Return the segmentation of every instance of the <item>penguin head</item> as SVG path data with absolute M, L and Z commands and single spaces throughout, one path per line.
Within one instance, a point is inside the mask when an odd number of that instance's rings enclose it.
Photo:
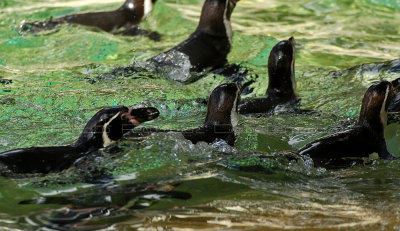
M 206 0 L 203 6 L 202 13 L 203 14 L 207 15 L 212 18 L 215 18 L 226 17 L 226 19 L 230 20 L 231 15 L 236 5 L 236 3 L 240 0 Z
M 203 6 L 198 27 L 197 30 L 201 30 L 209 33 L 221 36 L 222 35 L 226 35 L 230 40 L 232 35 L 232 31 L 231 27 L 230 22 L 231 15 L 235 7 L 238 0 L 206 0 Z
M 268 97 L 271 97 L 271 99 L 286 99 L 295 97 L 296 82 L 295 81 L 295 40 L 292 36 L 287 40 L 281 41 L 273 47 L 270 53 L 268 65 L 269 79 L 269 83 L 267 91 Z
M 229 19 L 230 21 L 231 16 L 236 5 L 236 3 L 240 0 L 228 0 L 224 1 L 225 3 L 225 10 L 224 15 L 228 21 Z
M 99 148 L 109 146 L 124 136 L 122 135 L 137 126 L 143 122 L 153 120 L 159 116 L 159 111 L 154 107 L 132 109 L 132 107 L 120 106 L 103 109 L 99 111 L 90 119 L 76 143 L 76 145 L 81 145 L 89 147 L 92 146 Z
M 126 10 L 136 12 L 137 15 L 140 15 L 139 18 L 143 18 L 147 16 L 152 10 L 156 1 L 157 0 L 126 0 L 122 7 L 120 7 L 124 10 Z
M 382 81 L 374 84 L 369 87 L 364 95 L 360 115 L 360 123 L 366 124 L 382 132 L 387 124 L 387 116 L 388 106 L 390 105 L 398 91 L 391 82 L 386 81 Z
M 395 89 L 400 90 L 400 78 L 398 78 L 396 79 L 391 82 L 394 88 L 397 88 Z
M 209 124 L 230 125 L 234 127 L 238 124 L 238 106 L 240 99 L 241 85 L 237 83 L 225 83 L 218 86 L 214 89 L 210 95 L 208 102 L 208 107 L 206 119 L 205 124 Z

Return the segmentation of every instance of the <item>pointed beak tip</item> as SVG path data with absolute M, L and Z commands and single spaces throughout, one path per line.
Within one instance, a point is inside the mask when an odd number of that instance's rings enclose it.
M 296 44 L 296 41 L 294 37 L 292 36 L 287 40 L 294 45 Z
M 159 110 L 157 108 L 151 107 L 147 109 L 147 112 L 150 118 L 151 117 L 153 119 L 157 118 L 160 114 Z

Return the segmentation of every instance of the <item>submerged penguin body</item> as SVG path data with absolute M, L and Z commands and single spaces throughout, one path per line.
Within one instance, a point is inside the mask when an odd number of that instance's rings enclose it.
M 384 130 L 387 123 L 387 113 L 388 107 L 392 101 L 397 91 L 390 82 L 382 81 L 369 87 L 364 96 L 361 109 L 359 123 L 352 128 L 346 131 L 323 137 L 316 140 L 306 145 L 297 152 L 301 155 L 307 155 L 312 158 L 316 166 L 337 166 L 342 164 L 351 163 L 352 159 L 346 160 L 346 158 L 353 158 L 367 157 L 374 152 L 378 153 L 379 157 L 383 159 L 392 159 L 393 157 L 387 150 L 384 134 Z
M 118 9 L 111 11 L 88 12 L 69 15 L 41 22 L 24 23 L 21 28 L 24 31 L 28 31 L 37 32 L 46 29 L 48 30 L 53 28 L 60 24 L 67 23 L 77 24 L 86 26 L 95 27 L 105 31 L 110 32 L 118 29 L 124 27 L 126 28 L 125 35 L 137 27 L 137 26 L 146 15 L 152 10 L 155 0 L 126 0 L 124 4 Z

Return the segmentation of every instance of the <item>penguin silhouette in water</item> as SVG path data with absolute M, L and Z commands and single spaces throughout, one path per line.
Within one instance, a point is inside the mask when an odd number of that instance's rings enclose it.
M 35 33 L 44 30 L 49 30 L 54 29 L 57 25 L 66 23 L 79 24 L 81 25 L 95 27 L 108 32 L 115 31 L 125 26 L 125 30 L 116 32 L 117 34 L 132 35 L 146 35 L 155 40 L 160 40 L 160 35 L 154 32 L 150 32 L 138 28 L 138 25 L 144 17 L 146 17 L 151 11 L 156 0 L 126 0 L 124 4 L 118 9 L 111 11 L 90 12 L 68 15 L 61 17 L 44 21 L 22 23 L 21 27 L 21 31 L 31 32 Z
M 280 111 L 284 109 L 295 110 L 299 102 L 295 94 L 296 85 L 295 76 L 295 39 L 292 37 L 287 40 L 281 41 L 274 46 L 270 52 L 268 65 L 269 79 L 267 93 L 267 97 L 243 99 L 239 106 L 239 114 L 265 113 L 273 113 L 276 111 Z
M 229 145 L 233 146 L 236 138 L 235 129 L 238 123 L 238 119 L 237 106 L 240 101 L 240 95 L 242 88 L 240 84 L 234 83 L 225 83 L 216 87 L 211 93 L 208 101 L 206 118 L 204 124 L 197 128 L 185 130 L 162 129 L 148 128 L 134 130 L 129 133 L 128 136 L 133 137 L 139 137 L 148 135 L 155 132 L 180 132 L 187 139 L 195 144 L 201 141 L 211 143 L 218 139 L 226 141 Z
M 315 166 L 335 166 L 347 165 L 354 160 L 345 158 L 354 158 L 367 157 L 372 153 L 376 152 L 381 159 L 391 159 L 395 158 L 387 151 L 384 135 L 384 131 L 387 124 L 387 115 L 388 107 L 391 103 L 395 95 L 398 92 L 391 82 L 385 81 L 381 81 L 370 86 L 366 92 L 363 98 L 359 121 L 352 129 L 342 132 L 320 138 L 306 145 L 297 151 L 301 155 L 307 155 L 313 159 Z
M 20 206 L 31 204 L 47 204 L 68 205 L 68 208 L 52 211 L 50 216 L 46 217 L 46 227 L 52 230 L 71 230 L 75 229 L 84 230 L 91 230 L 105 228 L 109 226 L 108 219 L 113 220 L 118 218 L 119 222 L 126 219 L 130 219 L 132 216 L 126 216 L 126 209 L 136 210 L 150 207 L 164 199 L 174 199 L 187 200 L 191 198 L 191 194 L 186 192 L 174 190 L 181 183 L 167 184 L 141 183 L 132 183 L 134 184 L 108 185 L 93 189 L 88 192 L 78 195 L 54 196 L 37 198 L 37 199 L 21 201 Z M 102 223 L 94 226 L 88 220 L 92 220 L 101 219 Z M 48 210 L 45 214 L 48 214 Z
M 152 120 L 158 117 L 159 111 L 154 107 L 133 109 L 129 107 L 121 106 L 102 109 L 98 112 L 89 120 L 77 141 L 72 144 L 63 146 L 35 147 L 16 149 L 0 153 L 0 165 L 6 166 L 7 169 L 15 173 L 41 173 L 58 172 L 70 167 L 76 160 L 92 152 L 104 147 L 110 146 L 120 139 L 124 134 L 138 125 L 143 122 Z

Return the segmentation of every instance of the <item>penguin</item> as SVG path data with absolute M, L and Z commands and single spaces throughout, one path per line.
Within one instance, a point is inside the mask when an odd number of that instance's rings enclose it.
M 123 27 L 127 28 L 121 34 L 131 35 L 146 34 L 145 30 L 138 29 L 137 26 L 141 21 L 145 17 L 150 13 L 156 0 L 126 0 L 124 4 L 118 9 L 111 11 L 90 12 L 68 15 L 54 19 L 50 18 L 49 20 L 29 23 L 23 23 L 21 26 L 21 31 L 37 32 L 45 29 L 49 30 L 60 24 L 67 23 L 79 24 L 81 25 L 95 27 L 105 31 L 110 32 Z
M 226 141 L 229 145 L 233 146 L 237 136 L 235 129 L 238 123 L 238 119 L 237 106 L 240 101 L 240 94 L 243 87 L 237 83 L 225 83 L 216 87 L 212 92 L 209 97 L 207 105 L 207 112 L 205 122 L 197 128 L 185 130 L 163 129 L 150 128 L 136 129 L 130 132 L 127 136 L 130 137 L 140 137 L 149 135 L 156 132 L 181 132 L 185 139 L 189 140 L 194 144 L 202 141 L 207 143 L 211 143 L 218 139 Z
M 269 78 L 267 93 L 267 97 L 244 99 L 239 106 L 239 114 L 265 113 L 268 114 L 273 113 L 284 107 L 292 108 L 298 106 L 299 101 L 295 93 L 296 86 L 295 75 L 295 39 L 291 37 L 287 40 L 283 40 L 276 44 L 272 49 L 269 56 L 268 66 Z
M 237 136 L 235 133 L 235 129 L 238 123 L 238 118 L 237 107 L 240 101 L 240 95 L 242 88 L 240 84 L 234 83 L 226 83 L 218 86 L 213 90 L 209 98 L 207 106 L 207 113 L 205 121 L 203 125 L 197 128 L 182 131 L 183 136 L 195 144 L 200 141 L 211 143 L 218 139 L 225 140 L 229 145 L 233 146 Z
M 370 86 L 365 93 L 362 104 L 359 120 L 355 126 L 349 130 L 320 138 L 306 145 L 297 151 L 299 155 L 306 155 L 313 159 L 315 166 L 319 167 L 347 165 L 353 162 L 350 158 L 368 157 L 372 153 L 376 152 L 381 159 L 391 159 L 395 158 L 387 151 L 384 135 L 384 131 L 387 124 L 387 114 L 388 108 L 398 90 L 393 86 L 391 82 L 385 81 L 381 81 Z
M 7 79 L 2 79 L 1 75 L 0 77 L 0 84 L 5 85 L 10 84 L 14 81 Z
M 232 30 L 230 21 L 231 15 L 236 5 L 237 0 L 206 0 L 203 6 L 199 23 L 195 31 L 185 40 L 169 50 L 159 54 L 147 60 L 157 66 L 174 66 L 177 60 L 186 61 L 190 61 L 190 72 L 199 72 L 206 71 L 222 67 L 227 63 L 227 56 L 230 51 L 232 43 Z M 174 79 L 174 76 L 167 76 L 173 80 L 174 80 L 186 83 L 195 81 L 195 79 L 189 77 L 182 79 Z
M 78 159 L 88 154 L 101 148 L 115 144 L 118 140 L 122 138 L 123 134 L 134 128 L 143 122 L 152 120 L 158 117 L 159 111 L 155 108 L 150 107 L 133 109 L 125 106 L 117 106 L 103 109 L 97 112 L 88 122 L 78 139 L 72 144 L 63 146 L 33 147 L 16 149 L 0 153 L 0 164 L 7 167 L 7 169 L 15 173 L 42 173 L 59 172 L 71 166 Z

